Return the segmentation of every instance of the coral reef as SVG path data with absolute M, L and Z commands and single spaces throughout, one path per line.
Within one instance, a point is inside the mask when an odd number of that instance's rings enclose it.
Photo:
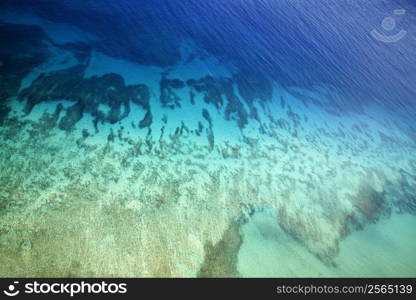
M 162 104 L 162 105 L 170 107 L 170 108 L 181 107 L 180 101 L 182 100 L 180 98 L 175 92 L 176 89 L 180 89 L 185 87 L 185 83 L 179 79 L 168 79 L 165 77 L 163 77 L 160 82 L 160 100 Z
M 207 76 L 198 80 L 188 80 L 187 84 L 195 89 L 196 92 L 205 94 L 203 98 L 206 103 L 210 104 L 211 102 L 218 109 L 222 108 L 225 104 L 225 118 L 228 120 L 234 119 L 242 130 L 247 123 L 248 114 L 242 103 L 234 92 L 232 79 L 228 78 L 214 78 L 210 76 Z
M 34 106 L 42 101 L 52 101 L 64 99 L 77 102 L 69 112 L 76 118 L 76 114 L 87 112 L 96 118 L 97 121 L 113 124 L 125 118 L 130 113 L 130 102 L 140 105 L 147 110 L 149 109 L 149 92 L 147 87 L 140 84 L 138 85 L 126 86 L 122 77 L 117 74 L 107 74 L 100 77 L 94 77 L 83 80 L 83 73 L 86 65 L 80 64 L 71 68 L 40 75 L 29 87 L 21 91 L 18 98 L 27 100 L 25 109 L 25 113 L 29 114 L 32 110 Z M 100 105 L 106 105 L 111 109 L 106 113 L 100 110 Z M 64 126 L 60 128 L 67 130 L 70 126 Z M 73 117 L 67 116 L 68 120 Z
M 63 117 L 59 123 L 59 128 L 66 131 L 69 131 L 74 128 L 74 126 L 82 117 L 85 106 L 83 102 L 79 101 L 67 109 L 66 112 L 65 116 Z
M 238 252 L 243 241 L 237 220 L 248 220 L 258 211 L 274 212 L 277 223 L 298 242 L 328 265 L 334 265 L 341 240 L 351 232 L 386 217 L 392 212 L 416 214 L 415 142 L 394 125 L 386 126 L 373 115 L 362 113 L 345 117 L 325 111 L 317 101 L 296 91 L 279 90 L 260 75 L 207 76 L 191 79 L 165 72 L 151 82 L 127 84 L 124 75 L 113 72 L 84 77 L 91 60 L 91 48 L 80 43 L 53 45 L 37 29 L 24 27 L 33 33 L 33 45 L 40 53 L 33 52 L 22 38 L 0 50 L 0 75 L 7 86 L 0 98 L 0 270 L 0 276 L 87 276 L 238 277 L 237 262 Z M 73 58 L 75 62 L 54 65 L 49 59 L 48 68 L 39 68 L 52 48 L 61 56 Z M 7 28 L 0 24 L 0 34 L 7 36 Z
M 142 128 L 149 127 L 152 123 L 152 115 L 150 110 L 148 110 L 145 115 L 143 119 L 139 122 L 139 127 Z
M 375 190 L 370 186 L 372 185 L 362 183 L 359 187 L 356 195 L 351 197 L 351 203 L 357 208 L 358 212 L 362 214 L 368 221 L 373 222 L 377 222 L 380 216 L 384 214 L 390 214 L 390 210 L 382 193 Z
M 242 237 L 239 231 L 239 226 L 237 222 L 233 222 L 224 233 L 222 239 L 213 246 L 210 242 L 204 246 L 206 255 L 205 253 L 204 261 L 197 275 L 199 277 L 238 277 L 237 262 L 238 264 L 238 252 L 242 243 Z

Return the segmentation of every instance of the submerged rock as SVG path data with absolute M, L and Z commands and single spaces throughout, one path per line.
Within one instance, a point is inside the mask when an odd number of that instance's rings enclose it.
M 202 113 L 203 118 L 207 120 L 209 124 L 210 127 L 212 127 L 212 119 L 208 111 L 209 110 L 204 109 L 203 108 Z
M 151 123 L 152 125 L 152 121 L 153 119 L 152 114 L 150 110 L 147 110 L 147 111 L 144 117 L 139 123 L 139 127 L 141 128 L 150 127 Z
M 204 101 L 209 104 L 214 104 L 217 109 L 221 109 L 225 105 L 226 105 L 224 117 L 228 120 L 236 120 L 241 130 L 248 122 L 249 114 L 241 101 L 234 92 L 233 81 L 229 78 L 214 78 L 210 76 L 207 76 L 197 80 L 192 79 L 187 81 L 187 85 L 193 87 L 196 92 L 204 94 Z M 251 110 L 250 118 L 258 118 L 257 113 L 254 107 Z M 205 113 L 204 118 L 208 120 Z
M 170 107 L 170 108 L 181 107 L 180 101 L 181 103 L 181 101 L 180 97 L 176 94 L 174 90 L 176 89 L 180 89 L 185 87 L 185 83 L 182 80 L 178 79 L 171 79 L 163 78 L 160 82 L 160 101 L 162 105 Z
M 43 101 L 52 101 L 64 99 L 78 103 L 71 113 L 73 114 L 82 107 L 82 111 L 89 112 L 97 121 L 106 122 L 113 124 L 125 118 L 130 112 L 130 101 L 141 106 L 145 109 L 149 108 L 150 93 L 147 86 L 142 84 L 132 85 L 125 85 L 124 80 L 119 74 L 111 73 L 98 77 L 84 78 L 85 64 L 81 63 L 73 67 L 40 75 L 28 88 L 23 89 L 19 95 L 19 99 L 26 99 L 27 103 L 25 109 L 25 113 L 29 114 L 35 105 Z M 98 108 L 101 104 L 106 105 L 110 108 L 109 112 L 105 113 Z M 69 128 L 64 124 L 70 120 L 67 118 L 59 128 Z
M 238 263 L 238 253 L 243 242 L 243 238 L 240 232 L 240 226 L 237 222 L 233 222 L 224 233 L 221 240 L 214 245 L 208 242 L 205 246 L 205 256 L 204 261 L 197 275 L 199 277 L 238 277 L 239 274 L 237 269 Z
M 59 123 L 59 128 L 63 130 L 68 131 L 72 130 L 76 123 L 82 118 L 84 109 L 84 103 L 80 101 L 77 102 L 77 103 L 67 109 L 66 114 L 61 120 Z

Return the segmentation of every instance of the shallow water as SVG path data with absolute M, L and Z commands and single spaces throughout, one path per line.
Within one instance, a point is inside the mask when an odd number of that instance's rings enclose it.
M 0 276 L 151 277 L 363 277 L 416 276 L 415 234 L 416 210 L 416 112 L 415 7 L 412 1 L 379 1 L 373 4 L 362 1 L 225 1 L 84 1 L 6 1 L 0 3 L 0 39 L 9 41 L 0 50 Z M 391 39 L 388 44 L 371 33 L 373 29 Z
M 299 242 L 295 240 L 277 225 L 273 216 L 262 213 L 256 216 L 247 224 L 243 226 L 242 231 L 245 238 L 239 253 L 239 272 L 244 277 L 397 277 L 416 277 L 416 272 L 414 267 L 416 262 L 413 254 L 416 250 L 416 244 L 413 238 L 416 219 L 411 215 L 394 215 L 377 223 L 366 226 L 363 230 L 357 231 L 346 237 L 340 244 L 340 252 L 333 265 L 325 265 L 305 249 Z

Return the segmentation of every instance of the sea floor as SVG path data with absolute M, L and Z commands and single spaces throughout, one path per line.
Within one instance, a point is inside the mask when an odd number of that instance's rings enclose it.
M 244 239 L 239 254 L 238 269 L 242 277 L 416 277 L 416 266 L 416 242 L 414 238 L 414 228 L 416 228 L 416 217 L 408 214 L 401 215 L 395 214 L 389 218 L 381 220 L 377 223 L 367 225 L 364 229 L 352 233 L 340 242 L 340 252 L 334 261 L 334 265 L 325 265 L 313 255 L 301 244 L 279 227 L 272 215 L 260 212 L 241 228 Z
M 70 44 L 51 43 L 39 29 L 13 24 L 0 24 L 0 29 L 5 35 L 20 31 L 34 38 L 26 47 L 8 45 L 1 74 L 0 122 L 0 276 L 5 277 L 113 277 L 178 277 L 371 276 L 416 276 L 416 249 L 414 237 L 416 232 L 416 143 L 413 123 L 407 120 L 405 112 L 394 112 L 375 105 L 346 110 L 341 109 L 330 87 L 318 86 L 309 89 L 283 85 L 238 71 L 231 63 L 224 63 L 184 42 L 183 59 L 171 68 L 149 67 L 94 51 L 75 40 Z

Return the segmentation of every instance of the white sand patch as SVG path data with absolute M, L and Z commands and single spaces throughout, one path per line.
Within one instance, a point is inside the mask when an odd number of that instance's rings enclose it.
M 414 240 L 416 224 L 416 216 L 393 214 L 390 219 L 383 220 L 378 223 L 366 226 L 364 230 L 355 232 L 345 238 L 340 244 L 340 254 L 335 260 L 337 266 L 328 266 L 324 264 L 279 227 L 274 216 L 263 213 L 257 213 L 242 229 L 244 240 L 239 255 L 239 270 L 243 277 L 397 277 L 416 277 L 416 241 Z

